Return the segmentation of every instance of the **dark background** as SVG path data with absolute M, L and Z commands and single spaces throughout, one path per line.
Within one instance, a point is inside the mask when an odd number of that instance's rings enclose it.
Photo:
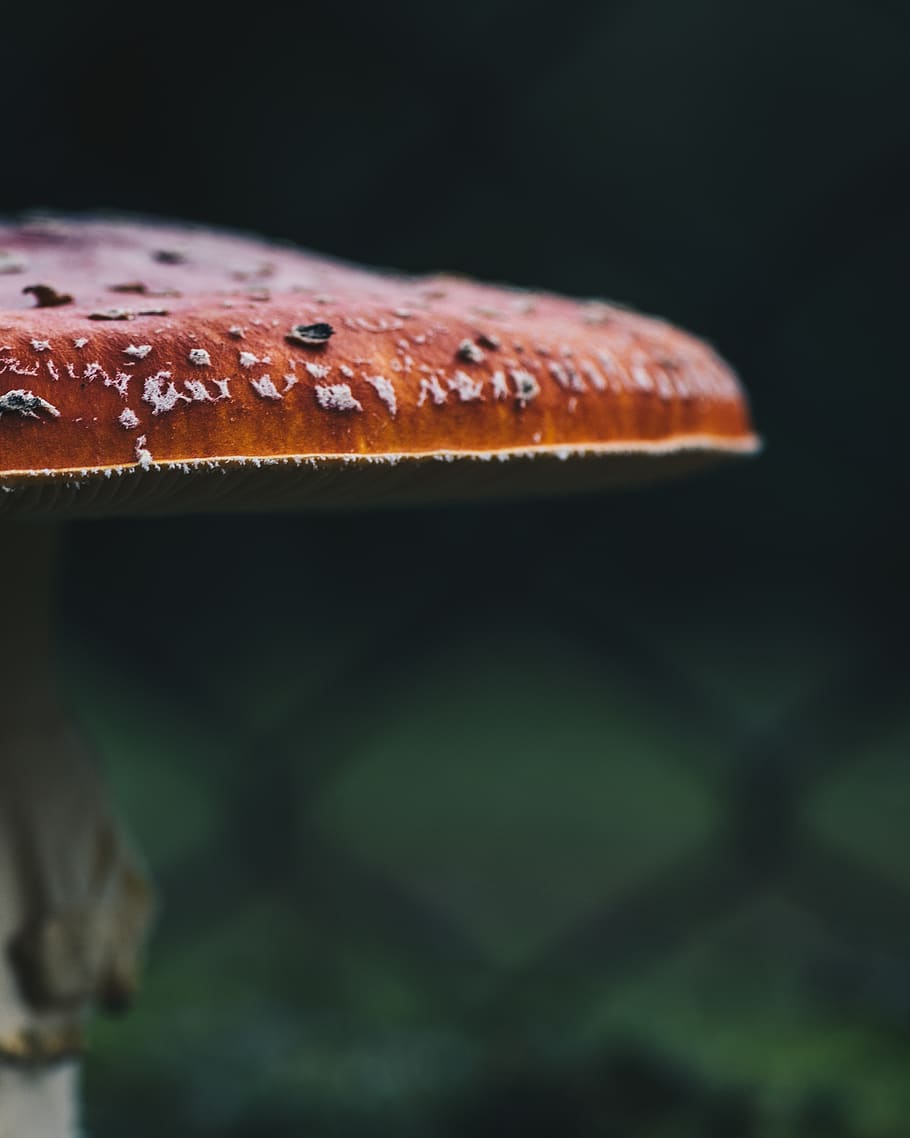
M 896 0 L 628 0 L 624 2 L 355 2 L 243 10 L 48 3 L 3 12 L 0 211 L 125 209 L 253 230 L 363 262 L 418 271 L 440 269 L 621 301 L 669 317 L 711 339 L 744 377 L 765 453 L 666 488 L 586 500 L 344 516 L 81 524 L 69 536 L 63 605 L 73 704 L 94 738 L 164 898 L 142 1000 L 125 1020 L 98 1022 L 85 1088 L 91 1134 L 408 1136 L 906 1137 L 910 1112 L 910 713 L 908 705 L 907 310 L 910 251 L 910 8 Z

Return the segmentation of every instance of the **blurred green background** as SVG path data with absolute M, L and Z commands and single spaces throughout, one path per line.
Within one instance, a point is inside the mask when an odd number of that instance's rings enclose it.
M 464 0 L 455 8 L 403 0 L 228 9 L 48 4 L 4 12 L 1 210 L 121 208 L 246 228 L 368 263 L 414 270 L 450 269 L 507 282 L 619 299 L 684 324 L 713 341 L 745 378 L 766 452 L 674 486 L 585 500 L 349 515 L 80 524 L 69 535 L 63 602 L 70 693 L 160 886 L 162 906 L 142 999 L 125 1019 L 97 1022 L 85 1088 L 91 1135 L 430 1136 L 500 1135 L 632 1138 L 905 1138 L 910 1131 L 910 715 L 908 696 L 907 266 L 910 261 L 910 9 L 895 0 L 637 0 L 551 4 Z

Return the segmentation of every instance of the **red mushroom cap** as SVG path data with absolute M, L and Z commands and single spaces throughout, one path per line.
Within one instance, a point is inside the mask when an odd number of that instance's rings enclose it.
M 616 306 L 483 285 L 458 277 L 412 278 L 371 272 L 280 245 L 205 230 L 122 221 L 51 220 L 0 226 L 0 513 L 90 514 L 254 508 L 599 486 L 656 477 L 719 455 L 751 452 L 757 448 L 742 390 L 732 372 L 705 344 L 661 321 Z

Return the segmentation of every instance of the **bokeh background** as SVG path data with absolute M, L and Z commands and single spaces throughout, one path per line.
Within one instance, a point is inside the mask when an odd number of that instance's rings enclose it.
M 90 1135 L 413 1137 L 906 1138 L 910 1128 L 910 797 L 907 282 L 910 259 L 910 9 L 898 0 L 563 0 L 333 2 L 238 9 L 46 2 L 3 11 L 0 211 L 109 208 L 181 217 L 264 233 L 363 262 L 418 271 L 441 269 L 627 302 L 685 324 L 713 341 L 743 374 L 767 448 L 761 456 L 670 486 L 610 497 L 338 516 L 80 524 L 68 537 L 62 648 L 73 699 L 160 886 L 162 906 L 142 999 L 126 1019 L 96 1023 L 85 1085 Z

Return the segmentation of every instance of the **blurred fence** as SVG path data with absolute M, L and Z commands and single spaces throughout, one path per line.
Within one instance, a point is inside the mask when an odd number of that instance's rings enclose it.
M 713 1135 L 845 1135 L 881 1138 L 903 1135 L 907 1104 L 910 902 L 906 701 L 900 623 L 879 629 L 846 621 L 797 571 L 787 584 L 756 590 L 750 556 L 676 545 L 660 554 L 646 527 L 712 493 L 708 481 L 628 500 L 361 518 L 160 524 L 150 538 L 138 527 L 89 527 L 74 536 L 68 592 L 90 608 L 71 615 L 68 664 L 80 676 L 77 701 L 161 883 L 164 905 L 143 999 L 127 1019 L 98 1026 L 89 1076 L 89 1117 L 99 1133 L 153 1133 L 165 1109 L 177 1133 Z

